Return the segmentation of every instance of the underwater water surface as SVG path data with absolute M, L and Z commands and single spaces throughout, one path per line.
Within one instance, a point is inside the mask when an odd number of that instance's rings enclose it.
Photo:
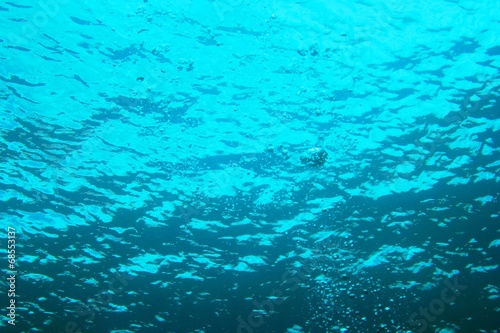
M 96 332 L 235 333 L 500 332 L 500 132 L 500 1 L 294 0 L 104 1 L 25 0 L 0 2 L 0 142 L 1 308 L 0 332 L 59 333 Z

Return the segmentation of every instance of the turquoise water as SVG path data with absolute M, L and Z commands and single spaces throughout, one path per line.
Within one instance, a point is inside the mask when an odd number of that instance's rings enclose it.
M 499 250 L 500 112 L 500 1 L 248 1 L 244 0 L 184 1 L 88 1 L 42 0 L 0 3 L 0 147 L 1 153 L 0 194 L 2 273 L 2 332 L 290 332 L 500 332 Z

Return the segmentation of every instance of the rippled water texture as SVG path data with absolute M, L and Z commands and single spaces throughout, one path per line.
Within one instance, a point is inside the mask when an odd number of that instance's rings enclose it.
M 0 191 L 2 332 L 115 332 L 357 333 L 366 332 L 500 332 L 499 226 L 500 134 L 500 1 L 372 1 L 284 1 L 280 0 L 114 1 L 27 0 L 0 3 Z

